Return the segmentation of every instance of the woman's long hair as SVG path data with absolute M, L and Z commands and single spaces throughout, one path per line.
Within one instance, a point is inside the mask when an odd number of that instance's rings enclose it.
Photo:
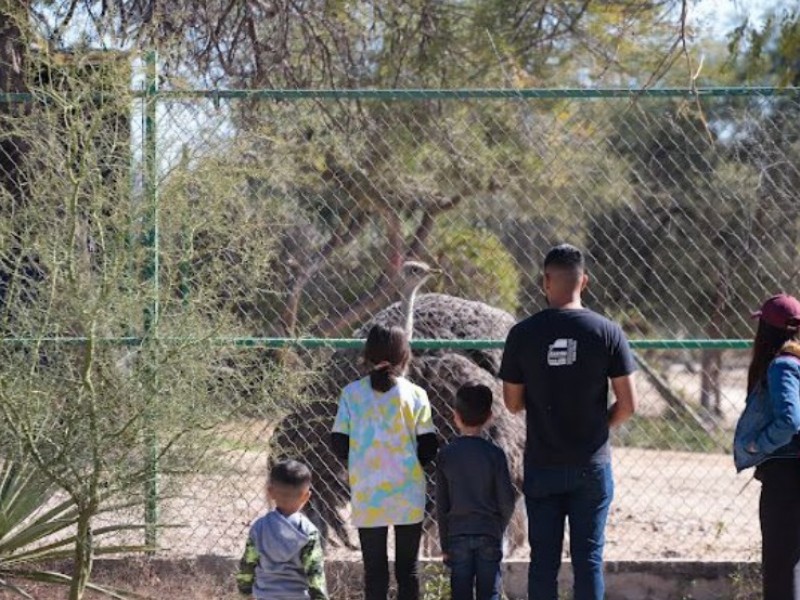
M 759 385 L 765 382 L 769 365 L 787 342 L 798 337 L 798 329 L 786 329 L 778 328 L 768 324 L 760 319 L 753 345 L 752 357 L 748 372 L 747 390 L 749 394 Z
M 410 359 L 411 354 L 409 342 L 403 329 L 399 327 L 386 327 L 379 324 L 372 327 L 368 334 L 364 350 L 364 360 L 370 368 L 370 384 L 373 389 L 379 392 L 387 392 L 395 385 L 398 377 L 402 375 Z

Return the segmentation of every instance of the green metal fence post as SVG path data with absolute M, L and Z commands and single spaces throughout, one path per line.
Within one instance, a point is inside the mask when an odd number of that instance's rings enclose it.
M 146 269 L 147 275 L 152 283 L 152 298 L 145 309 L 144 327 L 147 347 L 146 360 L 150 361 L 148 369 L 150 388 L 146 390 L 146 415 L 145 444 L 147 477 L 145 487 L 145 545 L 155 547 L 158 540 L 157 532 L 158 512 L 158 442 L 152 411 L 153 403 L 157 402 L 158 386 L 158 357 L 159 281 L 159 214 L 157 148 L 157 99 L 158 87 L 157 52 L 149 52 L 146 57 L 145 110 L 144 119 L 144 172 L 146 200 L 149 204 L 149 210 L 145 241 L 149 250 Z

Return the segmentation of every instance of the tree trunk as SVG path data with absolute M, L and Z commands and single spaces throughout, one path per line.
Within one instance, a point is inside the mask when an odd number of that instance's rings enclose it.
M 701 350 L 701 381 L 700 404 L 706 410 L 706 414 L 712 416 L 715 420 L 722 415 L 721 400 L 721 375 L 723 350 Z M 705 330 L 707 339 L 721 339 L 725 337 L 725 326 L 727 315 L 729 278 L 727 273 L 730 262 L 725 256 L 722 267 L 715 282 L 715 289 L 712 300 L 712 304 Z
M 718 350 L 703 350 L 701 358 L 701 390 L 700 401 L 701 405 L 707 412 L 715 417 L 721 416 L 721 383 L 722 351 Z
M 74 571 L 69 593 L 69 600 L 81 600 L 90 578 L 93 562 L 93 544 L 91 526 L 91 519 L 95 511 L 92 507 L 81 507 L 79 511 L 75 546 L 74 551 Z
M 26 60 L 27 50 L 23 28 L 27 22 L 27 15 L 29 0 L 0 0 L 0 93 L 21 93 L 26 91 Z M 24 200 L 23 184 L 20 169 L 27 152 L 27 144 L 23 138 L 11 134 L 0 139 L 0 194 L 3 200 L 0 204 L 0 218 L 7 222 Z M 9 291 L 15 286 L 15 273 L 19 267 L 19 257 L 22 251 L 12 234 L 11 243 L 0 250 L 4 253 L 0 256 L 0 311 L 5 312 L 5 307 L 8 301 Z M 15 102 L 0 102 L 0 129 L 7 129 L 6 119 L 12 119 L 16 115 L 24 115 L 28 108 L 26 104 Z
M 30 0 L 0 0 L 0 92 L 24 92 L 24 72 L 26 48 L 25 39 L 23 28 L 27 25 Z
M 26 23 L 29 0 L 0 0 L 0 93 L 22 93 L 27 91 L 25 71 L 27 50 L 23 28 Z M 0 140 L 0 186 L 9 192 L 15 202 L 21 201 L 21 189 L 17 175 L 17 167 L 21 162 L 25 152 L 25 142 L 16 136 Z M 0 104 L 0 118 L 24 111 L 24 106 L 20 103 L 5 102 Z M 8 206 L 2 209 L 9 212 L 14 207 Z

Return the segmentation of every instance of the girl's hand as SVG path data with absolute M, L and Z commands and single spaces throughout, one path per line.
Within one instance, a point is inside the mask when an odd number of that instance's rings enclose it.
M 442 560 L 444 565 L 448 567 L 449 567 L 449 564 L 450 558 L 448 553 L 443 553 L 442 556 Z
M 746 445 L 745 450 L 746 448 L 746 451 L 752 454 L 758 452 L 758 449 L 754 441 Z

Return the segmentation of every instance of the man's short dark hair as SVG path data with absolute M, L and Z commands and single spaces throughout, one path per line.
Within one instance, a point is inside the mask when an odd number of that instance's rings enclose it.
M 477 383 L 466 383 L 457 390 L 454 408 L 464 425 L 471 427 L 483 426 L 490 418 L 492 409 L 493 395 L 491 390 L 485 385 Z
M 547 254 L 544 261 L 544 268 L 553 267 L 561 269 L 576 271 L 585 271 L 585 261 L 584 256 L 580 249 L 570 244 L 560 244 L 550 249 Z
M 285 460 L 275 464 L 271 469 L 269 475 L 269 484 L 275 484 L 295 490 L 301 490 L 310 486 L 312 477 L 310 469 L 304 464 L 295 460 Z

